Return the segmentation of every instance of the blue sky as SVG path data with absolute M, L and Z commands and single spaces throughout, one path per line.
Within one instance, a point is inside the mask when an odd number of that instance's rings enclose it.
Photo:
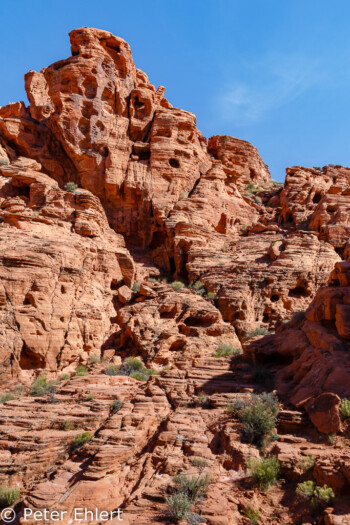
M 16 100 L 26 100 L 23 77 L 29 69 L 39 70 L 55 61 L 70 56 L 68 32 L 75 27 L 90 26 L 108 30 L 128 41 L 137 67 L 145 71 L 154 85 L 166 85 L 166 96 L 173 105 L 194 112 L 200 129 L 206 137 L 216 134 L 232 135 L 249 141 L 256 146 L 275 179 L 283 180 L 286 167 L 291 165 L 322 166 L 330 163 L 350 166 L 350 33 L 349 29 L 350 7 L 349 0 L 202 0 L 99 0 L 0 0 L 0 62 L 2 66 L 2 78 L 0 84 L 0 106 Z

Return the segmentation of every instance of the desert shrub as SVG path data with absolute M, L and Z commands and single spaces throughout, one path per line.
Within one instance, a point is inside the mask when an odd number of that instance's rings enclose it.
M 314 468 L 316 461 L 314 456 L 312 455 L 307 455 L 307 456 L 303 458 L 298 462 L 298 466 L 302 471 L 306 472 Z
M 87 431 L 82 433 L 75 436 L 72 443 L 71 448 L 72 452 L 80 448 L 86 443 L 90 441 L 93 437 L 93 433 Z
M 261 458 L 250 458 L 248 465 L 252 476 L 255 482 L 259 488 L 263 489 L 267 488 L 276 482 L 278 477 L 279 471 L 279 460 L 274 456 L 269 457 Z
M 260 514 L 258 510 L 254 510 L 253 508 L 248 506 L 244 511 L 244 515 L 249 519 L 250 525 L 258 525 Z
M 235 413 L 243 423 L 242 434 L 243 439 L 260 447 L 264 447 L 271 435 L 274 428 L 275 428 L 277 417 L 279 410 L 277 397 L 273 394 L 264 393 L 260 395 L 253 395 L 250 404 L 243 404 L 242 408 L 235 407 Z
M 188 192 L 184 191 L 180 194 L 179 198 L 182 199 L 188 198 L 189 194 Z
M 118 412 L 122 407 L 123 406 L 123 402 L 121 400 L 117 399 L 116 399 L 112 402 L 110 410 L 112 414 L 114 414 Z
M 185 287 L 184 283 L 183 283 L 180 281 L 173 281 L 175 282 L 171 283 L 171 287 L 175 290 L 179 290 Z
M 79 377 L 87 376 L 88 374 L 88 370 L 86 366 L 84 365 L 79 365 L 76 370 L 76 371 L 75 375 Z
M 55 383 L 52 381 L 47 382 L 47 380 L 45 376 L 37 378 L 31 386 L 31 395 L 35 397 L 39 397 L 44 395 L 48 393 L 49 394 L 54 394 L 56 387 Z
M 192 501 L 193 505 L 197 499 L 205 497 L 207 493 L 209 486 L 212 482 L 210 476 L 206 475 L 208 474 L 202 476 L 201 473 L 199 476 L 189 477 L 185 474 L 179 474 L 173 478 L 176 488 L 177 492 L 186 494 L 191 502 Z
M 234 399 L 233 401 L 229 402 L 227 406 L 227 410 L 228 414 L 232 416 L 236 416 L 240 417 L 241 411 L 249 405 L 249 401 L 244 401 L 240 399 Z
M 321 167 L 317 166 L 314 166 L 313 169 L 319 171 L 321 171 Z
M 193 505 L 193 503 L 186 494 L 179 492 L 181 493 L 175 493 L 166 498 L 167 508 L 167 514 L 169 518 L 172 522 L 177 523 L 182 520 L 186 519 L 190 514 L 191 509 Z
M 74 422 L 70 421 L 65 421 L 60 424 L 60 429 L 65 431 L 74 430 L 75 426 Z
M 5 394 L 0 395 L 0 403 L 6 403 L 8 401 L 14 400 L 15 398 L 16 397 L 12 395 L 14 394 L 9 393 L 5 393 Z
M 327 435 L 327 439 L 330 445 L 334 445 L 335 444 L 337 439 L 337 435 L 333 433 Z
M 194 401 L 194 405 L 197 406 L 205 407 L 208 404 L 209 400 L 208 396 L 207 396 L 202 392 L 200 392 L 196 397 Z
M 148 282 L 160 283 L 161 281 L 161 280 L 157 278 L 150 277 L 146 280 L 148 280 Z
M 141 291 L 140 290 L 141 284 L 139 282 L 135 282 L 132 287 L 132 290 L 137 293 Z
M 126 375 L 130 377 L 139 381 L 145 381 L 152 375 L 158 374 L 158 372 L 154 370 L 145 368 L 140 360 L 136 358 L 132 357 L 128 357 L 123 363 L 117 372 L 119 376 L 120 375 Z
M 118 374 L 118 370 L 116 366 L 112 364 L 110 364 L 105 371 L 105 374 L 111 376 L 119 375 Z
M 263 366 L 255 366 L 253 370 L 252 376 L 254 381 L 260 385 L 265 387 L 270 386 L 273 384 L 273 375 L 271 371 L 265 367 Z
M 91 353 L 90 358 L 91 363 L 96 364 L 101 363 L 101 358 L 98 356 L 94 354 L 92 354 Z
M 92 401 L 95 397 L 95 396 L 92 392 L 88 392 L 90 393 L 88 394 L 86 400 L 88 401 Z
M 9 165 L 9 161 L 6 159 L 0 159 L 0 166 Z
M 233 345 L 221 344 L 217 347 L 216 354 L 213 356 L 217 358 L 230 356 L 234 355 L 238 355 L 242 353 L 242 349 L 234 347 Z
M 20 490 L 16 487 L 11 487 L 6 485 L 2 485 L 1 487 L 0 485 L 0 507 L 7 507 L 11 506 L 21 499 L 21 494 Z
M 260 335 L 264 335 L 268 334 L 268 330 L 265 328 L 257 328 L 255 329 L 247 332 L 247 338 L 250 338 L 255 337 Z
M 258 196 L 255 196 L 255 199 L 254 199 L 257 204 L 261 204 L 262 203 L 262 199 Z
M 210 299 L 211 300 L 215 300 L 217 298 L 217 294 L 213 292 L 209 292 L 206 294 L 206 298 Z
M 325 484 L 323 487 L 317 486 L 315 482 L 311 481 L 305 481 L 297 485 L 296 492 L 298 496 L 302 499 L 310 502 L 313 507 L 317 508 L 326 506 L 332 503 L 335 496 L 333 490 Z
M 65 190 L 72 193 L 76 193 L 76 191 L 78 187 L 74 182 L 67 182 L 65 186 Z
M 341 403 L 340 410 L 341 415 L 345 418 L 350 418 L 350 400 L 348 399 L 342 399 Z
M 245 187 L 245 188 L 247 191 L 251 191 L 255 189 L 255 185 L 252 183 L 248 183 Z
M 70 379 L 70 375 L 66 373 L 64 375 L 63 373 L 60 377 L 61 380 L 68 380 Z

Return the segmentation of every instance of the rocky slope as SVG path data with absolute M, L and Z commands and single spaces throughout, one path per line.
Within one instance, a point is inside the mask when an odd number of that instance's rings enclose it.
M 173 107 L 164 96 L 165 87 L 154 88 L 143 71 L 136 69 L 127 42 L 105 31 L 85 27 L 70 32 L 72 56 L 24 78 L 30 106 L 20 102 L 0 108 L 0 378 L 0 487 L 19 487 L 22 493 L 16 506 L 17 523 L 27 523 L 22 514 L 24 507 L 66 510 L 60 523 L 72 523 L 73 507 L 122 509 L 124 524 L 168 523 L 167 506 L 177 472 L 200 479 L 210 472 L 211 480 L 206 496 L 196 503 L 183 523 L 221 525 L 258 523 L 281 524 L 318 523 L 323 519 L 326 525 L 350 523 L 349 423 L 340 410 L 341 400 L 350 396 L 349 339 L 350 327 L 349 169 L 338 166 L 319 168 L 288 167 L 284 186 L 270 180 L 268 168 L 252 144 L 221 134 L 206 140 L 197 129 L 195 115 Z M 254 403 L 253 394 L 275 389 L 279 398 L 279 414 L 275 430 L 263 447 L 243 439 L 240 412 L 227 413 L 229 403 Z M 265 455 L 279 458 L 280 481 L 265 491 L 253 484 L 248 460 Z M 296 494 L 297 483 L 313 480 L 334 490 L 335 499 L 317 508 L 302 501 Z M 141 360 L 138 373 L 130 375 L 126 364 L 131 356 Z M 42 391 L 32 391 L 41 382 L 48 382 Z M 302 468 L 306 459 L 313 458 L 309 469 Z M 88 439 L 76 446 L 84 431 Z

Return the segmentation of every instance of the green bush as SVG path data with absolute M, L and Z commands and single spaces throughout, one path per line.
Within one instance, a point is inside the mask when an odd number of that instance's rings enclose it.
M 312 455 L 307 455 L 307 456 L 303 458 L 298 462 L 298 466 L 302 471 L 306 472 L 314 468 L 316 461 L 314 456 Z
M 255 196 L 255 199 L 254 199 L 257 204 L 261 204 L 262 203 L 262 199 L 258 196 Z
M 91 392 L 90 391 L 86 399 L 87 401 L 91 401 L 95 398 L 95 394 L 94 394 Z
M 258 510 L 255 510 L 251 507 L 247 507 L 244 511 L 244 515 L 249 519 L 250 525 L 258 525 L 260 517 L 260 514 Z
M 324 507 L 332 503 L 335 497 L 334 493 L 332 489 L 326 485 L 322 486 L 317 486 L 315 482 L 311 481 L 305 481 L 297 485 L 296 492 L 298 496 L 302 499 L 310 502 L 313 507 L 317 508 Z
M 184 191 L 180 194 L 179 198 L 182 199 L 188 198 L 189 194 L 188 192 Z
M 238 355 L 242 354 L 242 350 L 239 348 L 234 347 L 233 345 L 221 344 L 217 347 L 217 348 L 216 352 L 214 356 L 214 357 L 218 358 L 230 356 L 234 355 Z
M 211 300 L 213 300 L 217 299 L 217 294 L 213 292 L 208 292 L 205 297 Z
M 197 406 L 205 407 L 208 404 L 209 400 L 208 396 L 207 396 L 202 392 L 200 392 L 196 397 L 194 401 L 194 405 Z
M 123 363 L 120 367 L 118 371 L 117 370 L 118 375 L 125 375 L 129 376 L 134 379 L 141 381 L 146 381 L 150 376 L 159 374 L 154 370 L 145 368 L 140 360 L 136 358 L 132 357 L 128 357 Z
M 21 499 L 21 494 L 20 490 L 16 487 L 12 487 L 4 485 L 0 486 L 0 507 L 7 507 L 11 506 Z
M 75 426 L 74 422 L 70 421 L 65 421 L 60 424 L 60 429 L 66 431 L 74 430 Z
M 111 376 L 119 375 L 118 374 L 118 370 L 116 366 L 112 364 L 110 364 L 105 371 L 105 374 Z
M 116 413 L 122 408 L 123 404 L 122 400 L 116 399 L 112 402 L 110 412 L 111 410 L 111 414 L 115 414 Z
M 342 399 L 341 403 L 340 410 L 341 415 L 345 418 L 350 418 L 350 400 L 348 399 Z
M 53 395 L 56 390 L 56 386 L 54 382 L 52 381 L 47 382 L 47 380 L 45 376 L 37 378 L 31 386 L 31 395 L 35 397 L 39 397 L 43 396 L 48 393 Z
M 184 283 L 183 283 L 180 281 L 173 281 L 175 282 L 171 283 L 171 288 L 172 286 L 173 290 L 179 290 L 185 287 Z
M 246 337 L 249 338 L 255 337 L 261 335 L 266 335 L 268 334 L 268 330 L 265 328 L 257 328 L 255 329 L 247 332 Z
M 263 489 L 267 488 L 276 482 L 278 477 L 279 471 L 279 460 L 274 456 L 263 458 L 251 458 L 248 463 L 249 468 L 252 476 L 255 482 L 259 488 Z
M 65 189 L 67 192 L 76 193 L 76 191 L 78 187 L 74 182 L 69 182 L 65 184 Z
M 63 373 L 60 377 L 61 380 L 68 380 L 70 379 L 70 375 L 66 373 L 64 375 Z
M 79 365 L 76 370 L 76 371 L 75 375 L 79 377 L 83 377 L 88 375 L 88 370 L 86 366 L 84 365 Z
M 91 354 L 90 357 L 90 361 L 94 364 L 102 363 L 101 362 L 101 358 L 98 356 L 94 354 Z
M 0 403 L 7 403 L 5 402 L 13 400 L 16 398 L 10 393 L 7 393 L 0 395 Z
M 137 293 L 141 292 L 140 291 L 141 284 L 139 282 L 135 282 L 132 287 L 132 290 Z
M 130 377 L 134 379 L 139 381 L 143 381 L 147 380 L 149 376 L 146 373 L 142 372 L 135 372 L 131 374 L 130 373 Z
M 212 482 L 211 478 L 207 474 L 203 476 L 202 475 L 191 477 L 189 477 L 185 474 L 179 474 L 173 478 L 176 487 L 176 491 L 187 495 L 189 500 L 195 503 L 197 499 L 205 497 L 207 493 L 209 486 Z
M 260 395 L 253 395 L 250 403 L 241 403 L 241 406 L 236 406 L 231 409 L 231 414 L 236 414 L 243 423 L 242 434 L 243 439 L 260 447 L 264 447 L 271 436 L 273 429 L 275 428 L 277 417 L 279 410 L 277 397 L 273 394 L 264 393 Z M 229 405 L 228 410 L 230 410 L 231 404 Z
M 314 166 L 313 169 L 319 171 L 321 171 L 321 167 L 317 166 Z
M 193 503 L 186 494 L 179 492 L 181 493 L 175 493 L 166 498 L 167 508 L 167 514 L 172 522 L 177 523 L 182 520 L 186 519 L 190 514 L 191 509 L 193 505 Z
M 71 448 L 72 452 L 80 448 L 86 443 L 90 441 L 93 437 L 93 433 L 87 431 L 82 433 L 75 436 L 72 443 Z

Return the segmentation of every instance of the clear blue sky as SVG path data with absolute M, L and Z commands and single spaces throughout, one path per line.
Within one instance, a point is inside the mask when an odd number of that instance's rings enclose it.
M 2 74 L 0 85 L 0 105 L 25 98 L 23 74 L 30 69 L 37 70 L 70 55 L 68 32 L 75 27 L 90 26 L 108 30 L 129 41 L 137 67 L 145 71 L 154 85 L 166 85 L 166 96 L 173 105 L 194 112 L 200 129 L 206 137 L 216 134 L 229 134 L 249 141 L 256 146 L 275 179 L 283 180 L 287 165 L 322 166 L 329 163 L 350 166 L 350 28 L 350 0 L 161 0 L 55 0 L 0 0 L 0 59 Z

